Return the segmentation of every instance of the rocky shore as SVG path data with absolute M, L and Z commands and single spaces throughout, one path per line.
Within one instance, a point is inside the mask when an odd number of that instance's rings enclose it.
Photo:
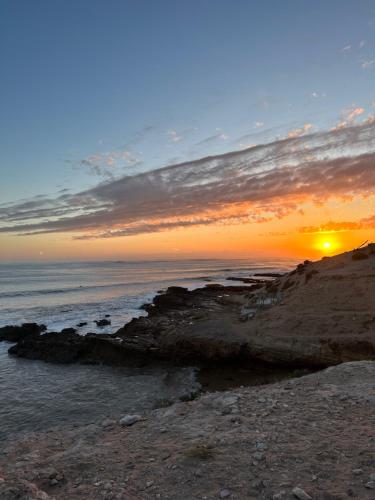
M 0 455 L 0 499 L 127 499 L 258 499 L 337 500 L 347 498 L 374 498 L 375 482 L 375 303 L 375 245 L 315 262 L 306 261 L 284 276 L 269 276 L 237 286 L 210 285 L 193 291 L 172 286 L 144 307 L 148 315 L 133 320 L 111 335 L 80 335 L 73 330 L 47 334 L 42 324 L 0 328 L 0 340 L 16 342 L 9 350 L 10 355 L 59 363 L 97 363 L 137 366 L 155 362 L 207 366 L 231 362 L 248 368 L 260 363 L 272 367 L 301 367 L 321 370 L 308 375 L 267 385 L 203 394 L 194 400 L 172 404 L 167 400 L 157 409 L 138 415 L 125 415 L 121 418 L 27 435 L 6 447 Z
M 84 426 L 28 435 L 18 442 L 9 445 L 0 455 L 0 498 L 4 500 L 27 499 L 81 499 L 132 500 L 165 499 L 175 500 L 200 499 L 339 500 L 347 498 L 374 499 L 375 485 L 374 440 L 375 416 L 375 361 L 363 361 L 342 364 L 304 377 L 265 386 L 238 389 L 233 391 L 207 394 L 194 401 L 176 404 L 140 415 L 129 415 L 119 421 L 109 420 Z
M 60 334 L 37 331 L 29 332 L 29 325 L 24 336 L 18 332 L 14 340 L 19 342 L 9 350 L 10 354 L 26 358 L 65 363 L 74 362 L 116 364 L 142 364 L 158 359 L 174 362 L 203 363 L 236 360 L 305 367 L 324 367 L 344 362 L 375 358 L 375 245 L 370 245 L 362 249 L 313 262 L 306 261 L 293 271 L 282 276 L 270 277 L 248 285 L 232 286 L 209 285 L 192 291 L 178 287 L 171 287 L 156 296 L 151 304 L 144 306 L 148 315 L 134 319 L 112 335 L 81 335 L 65 330 Z M 0 329 L 0 338 L 4 338 L 4 329 Z

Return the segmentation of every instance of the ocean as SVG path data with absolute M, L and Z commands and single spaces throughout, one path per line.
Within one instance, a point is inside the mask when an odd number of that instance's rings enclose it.
M 181 261 L 148 261 L 84 262 L 33 264 L 0 264 L 0 326 L 33 322 L 45 324 L 49 331 L 58 331 L 66 327 L 74 327 L 80 322 L 87 322 L 87 326 L 80 328 L 79 333 L 96 332 L 114 332 L 132 318 L 145 313 L 139 306 L 150 301 L 157 292 L 173 285 L 195 288 L 211 283 L 235 284 L 225 279 L 231 276 L 248 277 L 255 273 L 270 272 L 283 272 L 289 270 L 296 262 L 281 260 L 266 261 L 244 260 L 185 260 Z M 1 342 L 0 347 L 0 439 L 18 436 L 22 432 L 36 431 L 60 425 L 85 423 L 134 411 L 142 411 L 152 407 L 161 399 L 177 399 L 196 388 L 195 368 L 176 368 L 172 378 L 176 383 L 167 385 L 165 369 L 155 367 L 139 370 L 98 366 L 54 365 L 38 361 L 13 358 L 7 354 L 10 343 Z M 111 325 L 99 329 L 93 321 L 101 319 L 110 314 Z

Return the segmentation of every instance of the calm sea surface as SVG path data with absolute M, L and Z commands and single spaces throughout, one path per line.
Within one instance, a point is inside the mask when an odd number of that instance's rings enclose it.
M 74 326 L 83 320 L 89 324 L 79 332 L 112 332 L 143 312 L 138 308 L 144 303 L 150 301 L 157 291 L 175 285 L 195 288 L 210 283 L 234 284 L 225 279 L 230 276 L 250 276 L 254 273 L 284 271 L 290 269 L 295 262 L 282 261 L 216 260 L 192 260 L 184 261 L 60 263 L 56 264 L 0 264 L 0 326 L 30 322 L 44 323 L 52 331 Z M 157 399 L 177 398 L 191 390 L 194 385 L 193 369 L 176 369 L 172 376 L 166 377 L 166 370 L 156 368 L 138 371 L 121 368 L 90 366 L 62 366 L 13 358 L 6 354 L 10 344 L 2 342 L 0 346 L 0 440 L 17 435 L 21 432 L 42 429 L 65 423 L 78 423 L 94 421 L 107 415 L 119 415 L 131 411 L 141 411 L 154 405 Z M 112 325 L 101 330 L 96 327 L 94 320 L 103 318 L 106 314 L 110 315 Z

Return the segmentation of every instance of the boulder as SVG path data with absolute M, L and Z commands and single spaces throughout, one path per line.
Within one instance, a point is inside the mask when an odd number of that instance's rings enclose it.
M 74 328 L 65 328 L 61 330 L 61 333 L 64 334 L 69 334 L 74 333 L 72 334 L 76 333 L 77 330 Z
M 35 323 L 25 323 L 20 326 L 14 325 L 8 325 L 4 327 L 0 328 L 0 341 L 17 342 L 27 337 L 34 336 L 39 336 L 42 332 L 46 330 L 46 325 L 39 325 Z

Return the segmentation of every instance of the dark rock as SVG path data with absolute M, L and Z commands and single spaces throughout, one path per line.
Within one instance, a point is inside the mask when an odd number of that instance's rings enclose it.
M 147 311 L 151 308 L 149 307 L 153 307 L 153 304 L 149 303 L 145 303 L 140 306 L 139 307 L 140 310 L 144 310 Z
M 65 328 L 61 330 L 61 333 L 64 334 L 72 334 L 76 333 L 77 330 L 74 328 Z
M 107 318 L 111 316 L 110 314 L 105 314 L 105 318 Z
M 145 360 L 146 355 L 136 353 L 122 346 L 122 342 L 114 338 L 110 335 L 103 336 L 99 335 L 90 335 L 84 336 L 74 333 L 61 333 L 49 332 L 44 335 L 27 337 L 16 344 L 9 349 L 9 354 L 30 359 L 40 359 L 49 362 L 64 364 L 80 362 L 86 364 L 93 364 L 126 365 L 140 366 Z
M 102 327 L 106 326 L 111 325 L 111 321 L 107 319 L 102 319 L 100 320 L 95 320 L 95 322 L 98 327 Z
M 32 336 L 37 336 L 41 333 L 46 330 L 46 325 L 39 325 L 35 323 L 25 323 L 20 326 L 14 326 L 8 325 L 4 327 L 0 328 L 0 341 L 17 342 L 27 337 Z
M 84 338 L 74 333 L 60 334 L 62 333 L 49 332 L 42 336 L 26 338 L 18 342 L 18 344 L 10 348 L 8 352 L 10 354 L 31 359 L 39 359 L 59 363 L 70 363 L 78 360 L 80 350 L 82 346 L 80 339 Z
M 89 323 L 85 322 L 81 322 L 76 325 L 79 329 L 80 328 L 87 325 Z

